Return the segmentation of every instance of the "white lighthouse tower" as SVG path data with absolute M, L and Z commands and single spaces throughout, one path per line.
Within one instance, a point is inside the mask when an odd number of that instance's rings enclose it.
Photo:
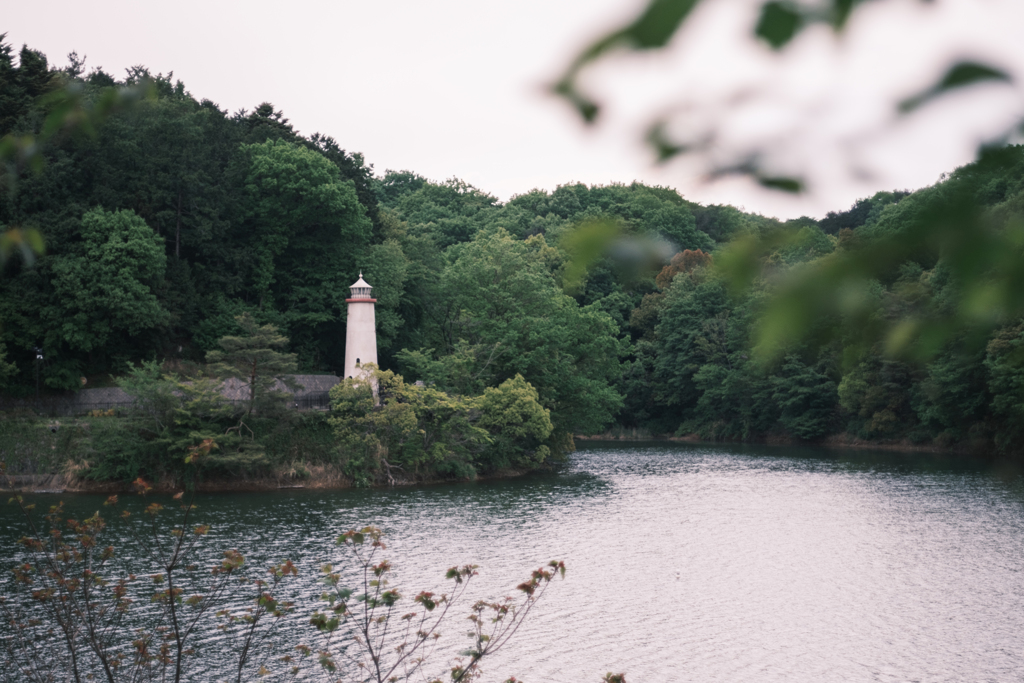
M 352 297 L 347 299 L 348 307 L 344 372 L 344 378 L 359 378 L 365 373 L 356 366 L 370 363 L 377 364 L 377 350 L 375 324 L 375 307 L 376 299 L 371 298 L 372 287 L 363 280 L 361 271 L 358 279 L 350 288 Z

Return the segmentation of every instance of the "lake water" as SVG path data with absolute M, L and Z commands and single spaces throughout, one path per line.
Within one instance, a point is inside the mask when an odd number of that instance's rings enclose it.
M 414 589 L 439 587 L 445 567 L 471 562 L 482 566 L 473 595 L 490 598 L 505 595 L 533 569 L 551 558 L 566 561 L 566 580 L 556 581 L 513 642 L 485 666 L 485 680 L 500 681 L 512 674 L 528 683 L 596 683 L 606 671 L 625 672 L 629 682 L 1024 681 L 1024 484 L 1021 477 L 972 461 L 942 456 L 772 447 L 584 443 L 564 471 L 512 480 L 386 490 L 314 491 L 210 495 L 198 498 L 200 519 L 214 525 L 203 552 L 237 546 L 255 568 L 290 557 L 303 569 L 297 591 L 317 595 L 315 568 L 327 560 L 343 564 L 345 555 L 331 544 L 339 531 L 370 523 L 385 529 L 398 585 Z M 12 541 L 24 526 L 9 505 L 0 512 L 0 556 L 6 569 L 18 555 Z M 313 640 L 307 620 L 310 602 L 274 639 L 280 647 Z M 78 515 L 98 508 L 101 496 L 62 496 Z M 448 626 L 447 644 L 463 646 L 463 621 Z M 222 641 L 208 631 L 205 648 L 214 653 Z M 197 680 L 213 679 L 219 672 L 206 671 Z M 33 496 L 45 504 L 56 496 Z

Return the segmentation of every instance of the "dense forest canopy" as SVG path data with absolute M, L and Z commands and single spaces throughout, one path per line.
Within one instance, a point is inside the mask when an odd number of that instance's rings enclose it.
M 146 360 L 201 363 L 224 335 L 238 334 L 236 319 L 245 314 L 284 333 L 301 372 L 340 372 L 344 362 L 345 298 L 360 269 L 375 289 L 381 367 L 461 396 L 480 396 L 511 381 L 526 381 L 550 416 L 555 440 L 618 426 L 715 438 L 820 438 L 843 432 L 866 438 L 986 442 L 1016 449 L 1024 415 L 1023 322 L 1002 320 L 984 344 L 954 338 L 924 364 L 898 360 L 843 334 L 840 319 L 815 322 L 841 332 L 794 346 L 769 364 L 751 354 L 754 324 L 782 275 L 911 225 L 969 176 L 979 204 L 994 216 L 1018 215 L 1024 201 L 1024 148 L 1006 148 L 1000 165 L 962 168 L 928 189 L 879 193 L 825 217 L 784 222 L 725 206 L 701 206 L 662 186 L 566 184 L 551 192 L 533 189 L 504 202 L 457 178 L 437 183 L 408 170 L 377 173 L 365 159 L 325 135 L 302 136 L 271 103 L 233 113 L 191 95 L 180 81 L 133 66 L 121 80 L 98 69 L 87 72 L 75 55 L 62 70 L 26 46 L 18 53 L 0 39 L 0 135 L 37 132 L 47 114 L 48 94 L 77 83 L 86 98 L 100 98 L 105 89 L 152 79 L 156 96 L 112 114 L 94 136 L 66 133 L 45 140 L 41 170 L 9 169 L 0 203 L 0 228 L 39 228 L 47 251 L 32 267 L 11 258 L 0 278 L 0 381 L 9 395 L 32 393 L 38 371 L 45 386 L 56 392 L 98 383 Z M 952 307 L 960 284 L 936 253 L 924 249 L 869 285 L 870 315 L 891 321 L 923 308 Z M 572 255 L 566 237 L 585 222 L 604 221 L 628 238 L 672 245 L 669 262 L 626 272 L 615 257 L 599 258 L 579 286 L 565 286 Z M 794 234 L 765 258 L 753 286 L 737 294 L 714 265 L 729 240 L 775 232 Z

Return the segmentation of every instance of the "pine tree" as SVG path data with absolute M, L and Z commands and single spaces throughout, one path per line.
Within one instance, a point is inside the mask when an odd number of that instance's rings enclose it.
M 242 332 L 242 336 L 224 336 L 219 341 L 222 351 L 214 350 L 207 353 L 207 361 L 218 376 L 238 378 L 247 389 L 246 409 L 244 418 L 250 416 L 256 409 L 271 410 L 283 400 L 285 393 L 273 389 L 278 381 L 292 389 L 295 383 L 286 376 L 297 371 L 296 354 L 278 351 L 288 345 L 288 338 L 280 334 L 274 325 L 259 325 L 249 312 L 235 318 Z

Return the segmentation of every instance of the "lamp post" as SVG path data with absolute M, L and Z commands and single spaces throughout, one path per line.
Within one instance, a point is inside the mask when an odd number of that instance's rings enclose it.
M 36 400 L 39 401 L 40 385 L 40 370 L 41 364 L 44 359 L 41 347 L 36 346 L 35 349 L 35 368 L 36 390 Z

